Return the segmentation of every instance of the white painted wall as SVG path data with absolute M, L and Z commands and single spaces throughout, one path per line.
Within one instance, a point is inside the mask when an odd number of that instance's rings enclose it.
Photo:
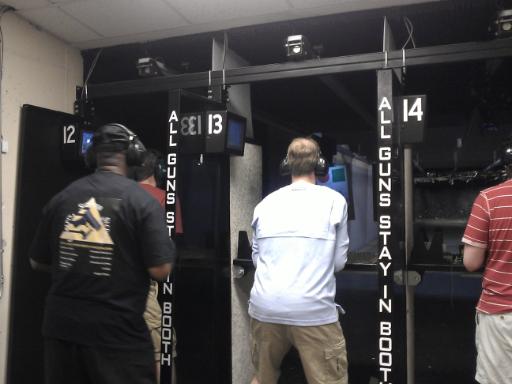
M 9 310 L 11 281 L 11 266 L 14 222 L 15 192 L 21 106 L 26 103 L 68 113 L 72 113 L 76 85 L 82 84 L 83 72 L 83 63 L 79 50 L 68 45 L 54 37 L 41 31 L 14 14 L 8 13 L 1 18 L 1 27 L 3 35 L 3 76 L 1 84 L 0 119 L 2 135 L 8 142 L 9 147 L 8 154 L 1 154 L 2 200 L 2 217 L 3 237 L 6 243 L 3 257 L 4 283 L 3 295 L 0 299 L 0 384 L 6 384 L 6 372 Z

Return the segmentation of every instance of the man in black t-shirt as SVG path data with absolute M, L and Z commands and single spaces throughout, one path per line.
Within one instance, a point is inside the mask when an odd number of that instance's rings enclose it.
M 175 257 L 175 247 L 164 225 L 164 211 L 157 201 L 126 176 L 128 166 L 136 165 L 145 147 L 130 130 L 119 124 L 107 124 L 95 133 L 88 160 L 97 164 L 96 172 L 73 183 L 52 198 L 43 210 L 43 216 L 30 250 L 30 260 L 33 268 L 48 270 L 52 272 L 52 284 L 47 297 L 42 331 L 45 339 L 45 378 L 47 384 L 74 383 L 114 384 L 120 383 L 154 384 L 155 380 L 154 362 L 151 340 L 143 316 L 151 278 L 162 281 L 170 273 Z

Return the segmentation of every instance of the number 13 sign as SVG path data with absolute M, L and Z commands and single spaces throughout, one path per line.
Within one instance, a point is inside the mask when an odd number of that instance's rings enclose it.
M 222 153 L 225 149 L 226 135 L 226 131 L 227 111 L 224 110 L 220 111 L 206 111 L 206 143 L 205 145 L 206 153 Z

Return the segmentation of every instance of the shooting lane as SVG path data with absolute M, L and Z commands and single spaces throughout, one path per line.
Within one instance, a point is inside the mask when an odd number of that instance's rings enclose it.
M 176 168 L 176 175 L 169 170 L 164 188 L 171 182 L 180 202 L 182 217 L 183 233 L 173 236 L 178 248 L 178 260 L 172 284 L 172 323 L 177 333 L 177 381 L 184 383 L 206 382 L 225 383 L 231 381 L 231 371 L 243 381 L 250 380 L 252 372 L 246 368 L 250 363 L 250 351 L 246 341 L 249 336 L 247 313 L 248 279 L 234 281 L 231 260 L 237 256 L 239 231 L 249 232 L 253 209 L 261 197 L 261 150 L 259 146 L 245 142 L 246 138 L 252 136 L 250 89 L 246 84 L 230 87 L 229 103 L 216 100 L 222 99 L 223 88 L 213 88 L 209 99 L 206 87 L 191 90 L 179 89 L 166 92 L 144 92 L 93 99 L 95 125 L 110 121 L 122 122 L 135 131 L 148 148 L 154 148 L 163 153 L 176 152 L 178 157 L 167 166 Z M 241 66 L 240 58 L 231 52 L 224 53 L 221 39 L 213 41 L 212 52 L 213 66 Z M 225 113 L 226 107 L 237 114 Z M 243 361 L 239 356 L 245 356 L 249 360 Z M 230 356 L 237 356 L 232 362 Z
M 374 117 L 376 80 L 374 72 L 358 72 L 260 82 L 251 85 L 253 92 L 253 113 L 255 124 L 255 138 L 261 145 L 263 153 L 263 196 L 289 184 L 291 176 L 280 176 L 279 165 L 285 155 L 290 142 L 294 137 L 312 135 L 319 142 L 322 153 L 329 163 L 329 176 L 318 182 L 344 195 L 349 204 L 348 229 L 350 240 L 349 260 L 346 269 L 336 275 L 337 287 L 336 302 L 342 305 L 346 313 L 341 319 L 349 355 L 349 376 L 353 382 L 368 383 L 371 376 L 376 376 L 375 356 L 378 324 L 377 276 L 374 263 L 377 259 L 377 226 L 374 219 L 373 194 L 373 174 L 372 159 L 376 150 L 375 121 Z M 292 349 L 284 359 L 279 384 L 306 384 L 297 350 Z M 360 107 L 357 112 L 347 103 L 355 100 Z
M 410 307 L 408 338 L 415 357 L 415 377 L 418 382 L 473 382 L 475 366 L 474 320 L 475 306 L 481 291 L 481 273 L 467 273 L 462 263 L 462 249 L 461 240 L 473 202 L 479 191 L 504 181 L 506 177 L 503 167 L 497 161 L 502 143 L 512 134 L 512 118 L 509 101 L 504 96 L 512 84 L 508 69 L 511 63 L 510 57 L 477 61 L 441 64 L 431 71 L 429 67 L 408 68 L 403 89 L 409 95 L 428 94 L 424 110 L 425 129 L 421 137 L 409 137 L 405 127 L 398 128 L 403 156 L 406 244 L 409 254 L 407 270 L 409 281 L 408 292 L 411 296 Z M 464 365 L 459 362 L 470 362 L 474 365 Z M 402 114 L 404 105 L 398 105 Z

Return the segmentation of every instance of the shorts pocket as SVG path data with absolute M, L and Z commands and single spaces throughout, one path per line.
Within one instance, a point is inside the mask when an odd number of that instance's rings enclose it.
M 259 349 L 257 344 L 254 340 L 252 343 L 251 352 L 251 356 L 253 365 L 255 370 L 257 371 L 259 368 Z
M 347 360 L 345 344 L 342 343 L 335 346 L 325 349 L 324 354 L 326 364 L 325 379 L 325 384 L 343 383 L 342 379 L 346 377 L 347 371 Z

